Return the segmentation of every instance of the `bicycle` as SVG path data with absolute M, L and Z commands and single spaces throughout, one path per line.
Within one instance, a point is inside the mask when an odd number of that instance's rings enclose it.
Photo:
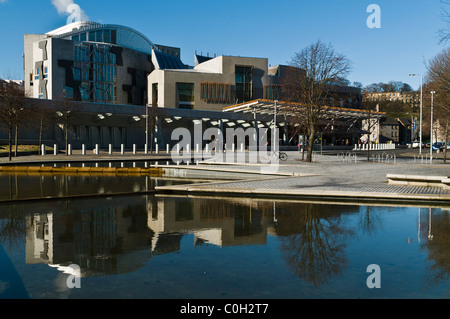
M 288 157 L 288 155 L 286 153 L 278 151 L 274 152 L 272 152 L 271 157 L 273 160 L 276 156 L 277 157 L 282 161 L 287 161 Z

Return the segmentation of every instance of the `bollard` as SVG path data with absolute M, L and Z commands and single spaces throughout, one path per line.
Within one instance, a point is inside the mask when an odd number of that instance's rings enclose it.
M 44 156 L 46 155 L 46 148 L 45 144 L 42 144 L 41 147 L 41 155 Z
M 145 144 L 144 147 L 144 152 L 147 156 L 148 152 L 148 144 Z
M 99 153 L 99 146 L 97 143 L 95 146 L 95 151 L 94 151 L 97 156 Z
M 58 155 L 58 145 L 56 144 L 54 144 L 54 154 L 55 156 Z
M 124 144 L 121 144 L 121 153 L 123 156 L 124 152 Z
M 169 154 L 170 152 L 169 148 L 169 144 L 167 144 L 166 147 L 166 153 Z
M 133 144 L 133 154 L 136 154 L 136 144 Z
M 112 144 L 109 144 L 109 155 L 112 155 Z
M 85 144 L 82 144 L 82 155 L 86 155 L 86 148 Z
M 241 152 L 245 151 L 244 150 L 244 145 L 245 144 L 241 143 Z
M 70 144 L 68 144 L 67 156 L 68 154 L 69 156 L 72 155 L 72 145 Z
M 159 154 L 159 144 L 156 144 L 155 147 L 155 153 L 158 154 Z

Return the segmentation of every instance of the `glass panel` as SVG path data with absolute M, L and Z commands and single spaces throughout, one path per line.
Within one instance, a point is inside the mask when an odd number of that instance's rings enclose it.
M 107 43 L 111 43 L 111 30 L 104 30 L 104 42 Z
M 101 29 L 100 31 L 96 31 L 96 42 L 103 42 L 103 32 Z
M 86 37 L 87 37 L 86 33 L 82 33 L 81 35 L 80 33 L 80 41 L 84 42 L 85 40 L 86 42 Z
M 194 100 L 194 84 L 192 83 L 177 83 L 178 98 L 179 102 L 193 102 Z

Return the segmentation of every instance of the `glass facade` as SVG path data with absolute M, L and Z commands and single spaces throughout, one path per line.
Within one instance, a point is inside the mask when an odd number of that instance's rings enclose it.
M 90 42 L 106 43 L 115 44 L 115 40 L 114 42 L 116 32 L 115 30 L 105 29 L 100 29 L 102 30 L 89 31 L 83 32 L 78 34 L 72 35 L 72 41 L 83 42 L 89 41 Z
M 73 72 L 74 80 L 80 82 L 80 94 L 83 101 L 114 103 L 117 101 L 116 87 L 117 77 L 117 58 L 115 54 L 111 52 L 111 46 L 104 44 L 78 43 L 74 45 L 74 59 Z

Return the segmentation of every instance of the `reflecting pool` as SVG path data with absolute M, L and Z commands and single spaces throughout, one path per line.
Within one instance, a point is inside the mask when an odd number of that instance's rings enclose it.
M 212 299 L 253 298 L 270 299 L 293 298 L 450 298 L 450 212 L 447 208 L 432 207 L 368 206 L 305 202 L 220 198 L 180 197 L 149 194 L 0 204 L 0 298 L 90 298 Z M 381 288 L 368 288 L 368 280 L 373 274 L 366 269 L 373 263 L 379 266 L 378 280 Z M 79 283 L 80 288 L 69 288 L 69 283 Z

